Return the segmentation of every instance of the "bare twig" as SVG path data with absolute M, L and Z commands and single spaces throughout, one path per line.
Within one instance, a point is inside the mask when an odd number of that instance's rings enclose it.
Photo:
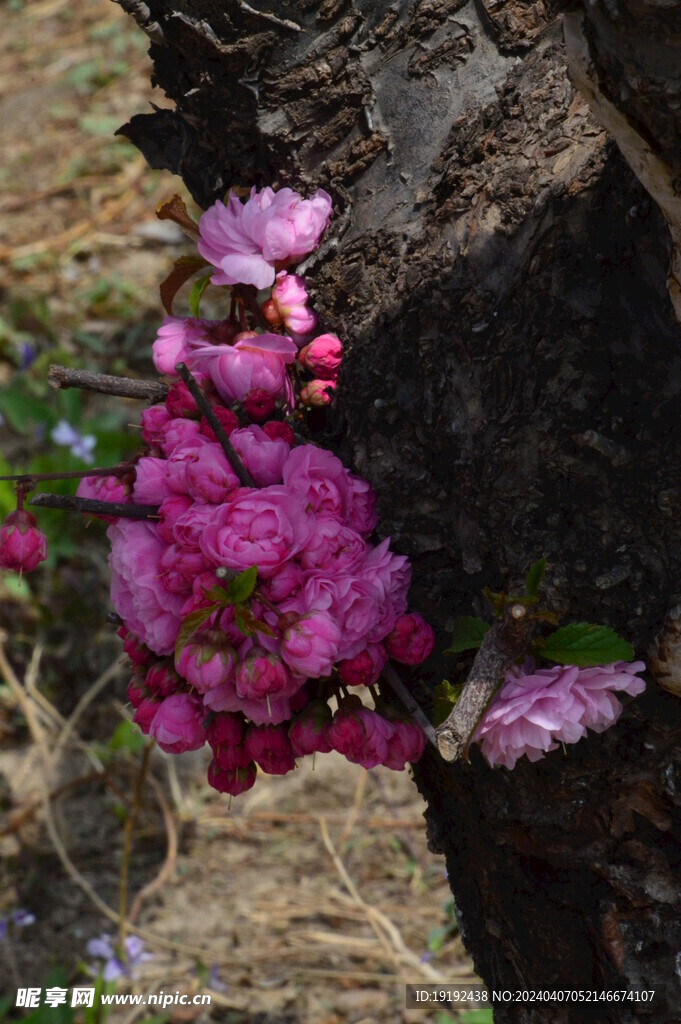
M 121 946 L 124 946 L 128 925 L 127 918 L 129 870 L 132 852 L 134 831 L 142 805 L 142 799 L 148 772 L 151 753 L 153 745 L 153 740 L 145 745 L 135 784 L 132 809 L 125 819 L 123 850 L 119 878 L 119 934 Z
M 205 394 L 187 367 L 185 363 L 181 362 L 176 365 L 175 369 L 188 388 L 197 406 L 212 428 L 227 458 L 243 486 L 252 487 L 256 486 L 255 482 L 241 460 L 231 443 L 222 424 L 215 414 Z
M 447 719 L 436 730 L 437 744 L 441 755 L 446 761 L 453 762 L 461 756 L 465 757 L 475 728 L 512 663 L 525 652 L 532 631 L 532 620 L 525 606 L 515 603 L 505 614 L 504 619 L 494 624 L 484 637 L 460 697 Z
M 48 382 L 56 389 L 69 388 L 73 387 L 108 394 L 138 399 L 144 399 L 160 402 L 164 401 L 169 391 L 168 385 L 160 381 L 148 380 L 138 380 L 70 368 L 59 365 L 52 365 L 48 373 Z
M 74 495 L 61 495 L 42 492 L 33 496 L 29 502 L 30 506 L 55 508 L 64 511 L 76 511 L 86 513 L 106 515 L 118 518 L 124 518 L 142 520 L 158 518 L 158 506 L 105 502 L 93 499 L 80 498 Z
M 104 467 L 85 470 L 45 473 L 4 475 L 0 477 L 0 481 L 15 481 L 19 484 L 30 487 L 39 482 L 52 480 L 75 479 L 94 477 L 114 476 L 118 477 L 124 476 L 134 468 L 133 463 L 122 463 L 111 467 Z
M 401 680 L 395 670 L 390 664 L 386 664 L 382 672 L 382 677 L 417 722 L 424 732 L 432 745 L 438 748 L 435 729 L 415 699 Z

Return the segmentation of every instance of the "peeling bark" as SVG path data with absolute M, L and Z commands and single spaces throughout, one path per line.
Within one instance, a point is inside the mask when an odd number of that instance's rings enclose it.
M 571 84 L 556 3 L 513 0 L 248 0 L 123 0 L 150 36 L 156 81 L 175 102 L 176 109 L 136 115 L 123 130 L 153 164 L 178 172 L 200 205 L 209 205 L 231 185 L 285 183 L 306 191 L 321 184 L 333 194 L 337 213 L 327 240 L 305 266 L 318 308 L 348 341 L 340 392 L 340 453 L 373 481 L 379 495 L 383 529 L 415 562 L 413 605 L 427 611 L 444 649 L 455 614 L 486 614 L 480 595 L 483 585 L 511 590 L 539 556 L 549 559 L 544 596 L 558 615 L 609 623 L 645 652 L 681 598 L 681 332 L 667 291 L 679 156 L 679 0 L 598 0 L 585 6 L 576 48 L 585 54 L 584 97 Z M 656 989 L 653 1003 L 506 1004 L 496 1009 L 498 1022 L 678 1021 L 680 1004 L 681 702 L 651 681 L 646 694 L 629 704 L 617 726 L 533 765 L 491 771 L 473 746 L 470 764 L 447 765 L 430 749 L 415 772 L 428 803 L 427 826 L 433 847 L 445 851 L 465 941 L 483 978 L 494 988 Z M 418 700 L 427 706 L 433 684 L 468 668 L 434 656 L 419 682 Z M 588 104 L 592 103 L 644 184 L 629 168 Z

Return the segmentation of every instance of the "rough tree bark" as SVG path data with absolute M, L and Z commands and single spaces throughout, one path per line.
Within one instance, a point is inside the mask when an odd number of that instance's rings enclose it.
M 654 664 L 658 680 L 679 687 L 681 651 L 681 365 L 678 243 L 681 229 L 681 3 L 677 0 L 594 0 L 569 12 L 566 25 L 575 90 L 568 72 L 561 11 L 550 0 L 118 0 L 150 36 L 155 78 L 176 108 L 135 116 L 124 130 L 154 166 L 178 172 L 199 204 L 206 206 L 232 185 L 287 183 L 304 191 L 321 184 L 333 194 L 338 212 L 327 241 L 306 267 L 320 308 L 349 342 L 340 395 L 342 452 L 379 492 L 383 529 L 415 561 L 414 603 L 434 621 L 443 649 L 454 614 L 483 613 L 481 587 L 510 588 L 542 553 L 549 563 L 545 592 L 552 610 L 569 619 L 608 622 L 645 653 L 668 617 Z M 652 677 L 645 695 L 630 704 L 615 729 L 512 771 L 490 770 L 472 747 L 471 764 L 446 765 L 430 750 L 417 769 L 417 784 L 429 802 L 427 822 L 433 849 L 445 852 L 463 936 L 482 977 L 494 988 L 656 989 L 653 1004 L 503 1005 L 495 1011 L 497 1022 L 678 1020 L 680 1015 L 681 703 Z M 457 670 L 435 656 L 419 684 L 424 704 L 434 683 Z

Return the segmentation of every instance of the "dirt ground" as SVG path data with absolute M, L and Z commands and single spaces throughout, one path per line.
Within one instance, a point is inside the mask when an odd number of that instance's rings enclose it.
M 111 1021 L 223 1021 L 232 1024 L 451 1021 L 448 1012 L 404 1011 L 405 982 L 475 980 L 456 930 L 442 859 L 427 853 L 421 802 L 407 772 L 365 771 L 334 754 L 320 757 L 283 778 L 261 776 L 254 790 L 229 804 L 206 785 L 204 754 L 170 758 L 155 750 L 137 812 L 133 796 L 143 751 L 126 727 L 126 667 L 118 662 L 119 641 L 102 624 L 106 598 L 106 553 L 101 530 L 86 564 L 77 551 L 17 602 L 16 589 L 0 579 L 0 625 L 7 633 L 0 662 L 0 919 L 23 907 L 37 919 L 0 943 L 0 993 L 11 997 L 11 1009 L 0 1007 L 0 1018 L 12 1019 L 15 987 L 44 984 L 50 969 L 61 968 L 69 985 L 83 983 L 87 940 L 117 928 L 104 914 L 119 911 L 126 822 L 135 816 L 125 912 L 154 957 L 142 963 L 134 980 L 120 979 L 116 992 L 211 992 L 211 1008 L 114 1008 Z M 182 186 L 168 175 L 149 171 L 133 147 L 111 133 L 130 116 L 162 101 L 149 87 L 146 39 L 110 0 L 10 0 L 4 4 L 0 56 L 0 385 L 10 388 L 19 369 L 9 350 L 28 335 L 44 358 L 72 358 L 95 368 L 137 373 L 147 368 L 154 325 L 162 315 L 157 286 L 184 245 L 174 225 L 154 219 L 155 206 Z M 66 604 L 64 590 L 76 592 L 81 604 Z M 8 458 L 16 441 L 3 434 Z M 51 619 L 39 610 L 50 597 Z M 46 819 L 45 793 L 54 796 Z

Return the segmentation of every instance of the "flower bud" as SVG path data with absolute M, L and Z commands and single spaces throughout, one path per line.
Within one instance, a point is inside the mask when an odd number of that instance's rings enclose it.
M 163 661 L 151 666 L 146 675 L 145 679 L 145 683 L 149 690 L 157 697 L 165 698 L 182 689 L 183 685 L 183 681 L 176 671 L 170 661 Z
M 327 380 L 336 380 L 340 368 L 342 356 L 342 343 L 336 335 L 329 333 L 317 337 L 300 351 L 298 357 L 300 364 L 316 378 Z
M 245 660 L 241 661 L 236 671 L 235 685 L 238 696 L 245 699 L 255 700 L 278 696 L 287 696 L 293 685 L 293 679 L 289 670 L 279 657 L 257 647 L 251 650 Z M 295 689 L 300 687 L 296 684 Z
M 130 703 L 135 710 L 139 708 L 143 701 L 151 697 L 151 693 L 145 685 L 144 676 L 135 673 L 127 687 L 127 696 Z
M 232 770 L 223 771 L 215 760 L 209 764 L 207 776 L 209 785 L 219 792 L 237 796 L 253 787 L 257 772 L 256 765 L 251 762 L 244 767 L 238 767 Z
M 392 631 L 386 638 L 385 642 L 389 657 L 403 664 L 410 665 L 416 665 L 426 660 L 433 651 L 435 640 L 433 629 L 418 613 L 411 613 L 402 616 L 398 619 Z
M 280 438 L 284 439 L 291 448 L 295 443 L 295 436 L 292 428 L 286 423 L 276 420 L 270 420 L 263 425 L 263 431 L 273 440 Z
M 149 734 L 155 737 L 160 748 L 169 753 L 180 753 L 198 749 L 205 744 L 206 732 L 202 724 L 202 710 L 200 701 L 186 693 L 172 695 L 161 702 L 150 726 Z
M 263 388 L 254 388 L 245 395 L 242 402 L 244 410 L 251 420 L 256 423 L 261 423 L 267 420 L 274 413 L 275 407 L 275 397 Z
M 300 715 L 296 717 L 289 728 L 289 737 L 295 757 L 317 752 L 324 753 L 333 750 L 329 735 L 329 730 L 332 719 L 332 713 L 326 701 L 315 701 L 307 706 Z
M 279 725 L 266 725 L 252 726 L 247 733 L 244 745 L 249 754 L 262 770 L 269 774 L 282 775 L 287 773 L 295 768 L 295 758 L 285 724 Z
M 142 439 L 146 444 L 160 447 L 163 438 L 162 429 L 169 422 L 171 418 L 170 414 L 164 404 L 157 404 L 143 410 L 141 414 L 142 431 L 141 435 Z
M 236 429 L 240 426 L 238 418 L 232 410 L 222 406 L 213 406 L 212 411 L 220 422 L 228 436 Z M 201 433 L 216 443 L 218 439 L 212 427 L 206 418 L 202 416 L 200 427 Z
M 308 295 L 303 278 L 298 275 L 288 274 L 283 271 L 277 275 L 277 279 L 272 291 L 272 300 L 287 330 L 297 335 L 308 335 L 316 328 L 318 320 L 317 316 L 307 305 Z
M 161 705 L 161 701 L 145 696 L 137 706 L 135 714 L 132 719 L 134 723 L 138 725 L 144 735 L 148 735 L 153 721 L 157 712 Z
M 264 318 L 270 326 L 277 327 L 282 324 L 282 318 L 277 305 L 272 299 L 268 299 L 263 303 L 261 308 Z
M 335 381 L 315 379 L 306 384 L 301 390 L 299 398 L 300 404 L 306 407 L 319 408 L 327 406 L 331 403 L 333 396 L 333 390 L 336 386 Z
M 199 693 L 204 694 L 231 681 L 233 677 L 236 654 L 233 648 L 224 643 L 224 638 L 215 631 L 210 631 L 205 634 L 201 634 L 183 648 L 175 663 L 177 670 Z
M 189 389 L 184 381 L 180 380 L 172 385 L 165 400 L 165 407 L 169 415 L 174 418 L 193 418 L 199 415 L 198 409 Z M 195 378 L 199 375 L 194 374 Z
M 134 634 L 128 633 L 124 640 L 123 649 L 135 666 L 145 666 L 151 664 L 157 657 L 154 653 L 147 648 Z
M 338 665 L 339 676 L 344 683 L 351 686 L 370 686 L 377 682 L 388 659 L 385 648 L 382 643 L 368 644 L 367 648 L 352 658 L 341 661 Z
M 8 515 L 0 531 L 0 568 L 12 570 L 20 573 L 34 570 L 40 562 L 47 558 L 47 545 L 45 535 L 38 529 L 35 516 L 23 509 L 18 509 Z

